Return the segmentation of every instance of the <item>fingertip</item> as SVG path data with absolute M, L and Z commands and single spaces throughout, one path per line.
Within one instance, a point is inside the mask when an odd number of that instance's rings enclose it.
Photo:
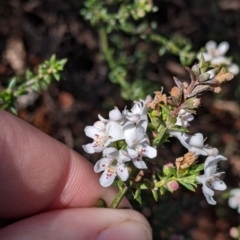
M 0 230 L 0 239 L 52 239 L 87 240 L 91 239 L 102 240 L 120 240 L 124 239 L 149 240 L 151 239 L 151 229 L 146 219 L 138 212 L 131 210 L 103 209 L 101 208 L 86 208 L 82 209 L 72 209 L 58 210 L 37 215 L 13 224 Z
M 64 208 L 83 207 L 98 206 L 98 198 L 103 198 L 109 207 L 117 192 L 116 188 L 103 188 L 99 182 L 99 175 L 93 171 L 93 165 L 83 157 L 63 144 L 48 136 L 27 123 L 4 111 L 0 111 L 0 124 L 4 127 L 0 135 L 0 154 L 1 158 L 0 173 L 0 200 L 1 204 L 0 213 L 0 218 L 16 218 L 27 217 L 37 213 L 49 210 Z M 120 206 L 130 206 L 127 200 L 124 198 Z

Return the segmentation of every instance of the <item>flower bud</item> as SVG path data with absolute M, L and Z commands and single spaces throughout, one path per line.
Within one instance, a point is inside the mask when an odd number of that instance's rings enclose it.
M 237 239 L 239 237 L 239 233 L 237 228 L 236 227 L 232 227 L 229 232 L 230 236 L 235 239 Z
M 167 186 L 168 190 L 172 192 L 177 190 L 179 187 L 179 185 L 177 181 L 169 181 L 167 184 Z
M 172 169 L 174 167 L 173 163 L 169 163 L 171 162 L 168 163 L 163 166 L 163 173 L 167 176 L 171 174 L 169 173 L 171 173 L 169 168 L 171 167 Z
M 209 80 L 210 76 L 210 74 L 206 72 L 204 73 L 202 73 L 199 77 L 199 81 L 203 82 Z
M 191 69 L 196 76 L 199 76 L 200 74 L 200 70 L 198 66 L 197 65 L 196 63 L 195 65 L 193 65 L 192 69 Z

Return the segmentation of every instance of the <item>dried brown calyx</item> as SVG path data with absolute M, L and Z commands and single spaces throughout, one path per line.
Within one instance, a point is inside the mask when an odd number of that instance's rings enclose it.
M 189 152 L 184 155 L 184 156 L 177 158 L 176 159 L 175 163 L 177 170 L 182 169 L 188 168 L 189 167 L 193 164 L 198 157 L 198 156 L 194 154 L 196 153 L 190 152 Z

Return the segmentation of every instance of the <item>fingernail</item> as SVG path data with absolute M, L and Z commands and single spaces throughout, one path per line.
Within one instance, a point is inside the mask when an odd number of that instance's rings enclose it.
M 111 239 L 118 240 L 144 240 L 150 240 L 152 239 L 151 234 L 151 229 L 147 226 L 143 224 L 136 222 L 132 221 L 128 221 L 118 225 L 114 226 L 105 230 L 99 234 L 95 240 L 113 240 Z

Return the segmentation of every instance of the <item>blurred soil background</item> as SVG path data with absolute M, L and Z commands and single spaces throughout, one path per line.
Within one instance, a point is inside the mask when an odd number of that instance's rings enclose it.
M 92 141 L 84 135 L 84 127 L 95 122 L 99 113 L 104 117 L 108 117 L 108 111 L 117 105 L 122 110 L 126 105 L 131 108 L 131 103 L 121 99 L 119 86 L 112 83 L 108 80 L 108 67 L 100 55 L 97 31 L 89 26 L 79 14 L 84 1 L 76 0 L 1 0 L 0 7 L 0 77 L 1 85 L 5 86 L 10 76 L 22 74 L 26 69 L 34 70 L 41 63 L 55 53 L 59 59 L 64 58 L 68 59 L 60 82 L 54 82 L 49 88 L 41 94 L 32 94 L 20 99 L 18 104 L 19 112 L 19 117 L 67 145 L 94 162 L 99 159 L 99 155 L 89 155 L 83 152 L 82 145 Z M 183 240 L 187 239 L 202 240 L 224 240 L 231 239 L 229 233 L 230 227 L 239 225 L 239 216 L 236 210 L 230 209 L 222 193 L 217 193 L 216 198 L 219 203 L 215 206 L 208 206 L 200 186 L 196 193 L 192 193 L 181 188 L 173 194 L 166 194 L 156 203 L 147 192 L 143 197 L 143 204 L 140 208 L 133 200 L 132 205 L 145 215 L 153 228 L 154 239 Z M 176 0 L 162 1 L 154 1 L 160 10 L 152 15 L 159 23 L 161 34 L 168 35 L 175 33 L 181 34 L 190 39 L 196 51 L 211 39 L 217 42 L 226 41 L 230 43 L 229 55 L 234 57 L 234 62 L 240 64 L 240 1 L 236 0 L 201 1 L 193 0 Z M 237 75 L 234 80 L 224 85 L 221 94 L 217 96 L 211 93 L 204 96 L 196 118 L 191 124 L 190 132 L 202 132 L 208 139 L 208 143 L 219 149 L 220 153 L 228 158 L 228 162 L 220 167 L 226 172 L 225 181 L 230 189 L 239 186 L 240 160 L 240 117 L 239 101 L 240 97 L 240 79 Z M 174 84 L 172 76 L 182 79 L 188 78 L 185 70 L 179 63 L 178 57 L 169 53 L 158 59 L 151 81 L 161 86 L 168 92 Z M 172 162 L 186 150 L 176 141 L 160 150 L 160 156 L 163 162 Z

